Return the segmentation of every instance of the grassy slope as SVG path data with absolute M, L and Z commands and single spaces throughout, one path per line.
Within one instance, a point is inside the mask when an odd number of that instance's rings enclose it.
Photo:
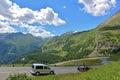
M 67 61 L 63 62 L 56 63 L 56 66 L 73 66 L 86 65 L 90 66 L 101 65 L 99 64 L 103 61 L 100 60 L 100 58 L 83 58 L 85 59 L 80 59 Z M 101 59 L 102 59 L 103 58 L 101 58 Z M 55 65 L 55 64 L 54 63 L 54 65 Z
M 90 71 L 81 73 L 67 74 L 58 75 L 52 76 L 46 76 L 36 77 L 32 77 L 32 80 L 120 80 L 120 61 L 118 62 L 116 62 L 108 65 L 102 66 L 98 68 L 92 69 Z
M 120 12 L 118 12 L 103 23 L 99 25 L 99 26 L 92 30 L 81 32 L 70 34 L 65 34 L 60 36 L 55 39 L 53 39 L 42 46 L 42 52 L 39 52 L 38 50 L 37 54 L 31 57 L 33 59 L 27 59 L 29 60 L 25 62 L 39 62 L 37 61 L 44 63 L 52 63 L 49 61 L 57 56 L 57 60 L 51 62 L 53 63 L 58 62 L 71 60 L 84 58 L 87 57 L 93 57 L 104 56 L 108 56 L 112 54 L 112 55 L 118 53 L 120 50 Z M 43 60 L 40 60 L 42 57 L 41 58 L 41 53 L 46 55 L 45 58 L 43 58 Z M 35 54 L 37 52 L 32 52 L 31 55 Z M 30 55 L 29 53 L 28 57 L 26 54 L 26 58 L 31 56 Z M 35 58 L 39 56 L 39 59 L 35 59 Z M 48 54 L 50 57 L 52 58 L 48 58 Z M 47 61 L 45 60 L 46 58 L 47 58 Z M 33 60 L 34 58 L 34 61 L 30 61 Z M 55 57 L 51 57 L 53 56 Z
M 110 56 L 109 60 L 113 61 L 117 61 L 120 60 L 120 52 L 119 52 L 115 54 Z
M 57 52 L 55 54 L 69 59 L 73 59 L 77 58 L 77 59 L 88 56 L 88 55 L 92 53 L 92 57 L 95 56 L 100 56 L 110 54 L 114 54 L 113 48 L 116 48 L 114 47 L 119 46 L 120 48 L 120 16 L 120 12 L 118 12 L 103 23 L 101 24 L 96 28 L 92 30 L 88 31 L 75 33 L 73 34 L 69 34 L 59 37 L 57 40 L 46 43 L 43 47 L 43 52 L 49 52 L 53 50 Z
M 72 54 L 74 55 L 76 55 L 74 54 L 79 55 L 79 53 L 83 52 L 83 55 L 81 56 L 77 56 L 79 57 L 83 57 L 85 55 L 89 54 L 89 52 L 93 51 L 95 44 L 94 45 L 94 40 L 95 36 L 93 36 L 95 33 L 95 31 L 93 30 L 84 32 L 81 33 L 69 34 L 62 36 L 58 39 L 55 41 L 50 42 L 46 43 L 43 47 L 43 52 L 50 52 L 50 50 L 52 50 L 57 51 L 56 55 L 58 55 L 64 57 L 68 55 L 69 57 L 69 52 L 72 56 Z M 88 51 L 88 53 L 84 54 L 84 51 Z
M 97 35 L 96 40 L 97 38 L 97 43 L 96 47 L 98 52 L 101 53 L 106 54 L 104 55 L 109 54 L 115 54 L 119 52 L 120 50 L 120 11 L 118 12 L 114 15 L 112 16 L 107 20 L 96 28 L 97 32 L 99 35 Z

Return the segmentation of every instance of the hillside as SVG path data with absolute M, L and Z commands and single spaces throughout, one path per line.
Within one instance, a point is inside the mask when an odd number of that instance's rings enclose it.
M 7 33 L 3 34 L 0 34 L 0 60 L 1 58 L 0 63 L 2 64 L 10 62 L 13 60 L 14 60 L 19 56 L 28 52 L 29 51 L 36 49 L 44 43 L 44 40 L 42 38 L 38 38 L 33 36 L 29 34 L 15 33 Z
M 55 59 L 55 61 L 53 62 L 52 63 L 61 61 L 71 60 L 76 59 L 80 59 L 86 57 L 95 57 L 104 56 L 108 56 L 116 54 L 120 52 L 120 11 L 117 12 L 117 13 L 112 16 L 104 22 L 98 26 L 94 29 L 87 31 L 80 32 L 69 34 L 68 33 L 55 38 L 51 40 L 45 44 L 40 48 L 39 47 L 40 51 L 34 52 L 34 51 L 29 54 L 30 55 L 23 56 L 29 61 L 25 61 L 29 63 L 36 62 L 51 63 L 50 61 L 52 58 L 52 60 Z M 39 59 L 36 59 L 37 56 L 39 56 Z M 44 58 L 40 56 L 43 55 L 44 57 Z M 32 60 L 30 59 L 33 58 Z M 30 56 L 31 58 L 29 58 Z M 32 54 L 32 57 L 31 56 Z M 49 57 L 50 56 L 52 57 Z M 18 61 L 19 63 L 19 60 Z
M 97 31 L 96 38 L 96 48 L 94 49 L 98 50 L 96 51 L 105 55 L 111 54 L 115 54 L 120 52 L 120 11 L 119 11 L 114 15 L 112 16 L 103 23 L 99 25 L 96 29 L 97 30 L 96 33 Z

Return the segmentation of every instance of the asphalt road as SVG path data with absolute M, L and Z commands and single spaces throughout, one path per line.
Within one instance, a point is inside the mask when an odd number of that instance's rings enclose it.
M 31 68 L 32 67 L 0 67 L 0 80 L 4 80 L 11 74 L 24 73 L 25 73 L 29 76 L 32 76 L 30 72 Z M 77 66 L 73 66 L 71 67 L 52 67 L 50 68 L 54 69 L 56 74 L 60 74 L 69 73 L 76 73 L 80 71 L 77 70 Z

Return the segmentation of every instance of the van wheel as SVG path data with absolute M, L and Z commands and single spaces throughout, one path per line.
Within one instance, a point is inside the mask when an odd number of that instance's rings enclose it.
M 39 76 L 41 74 L 38 72 L 36 72 L 36 76 Z
M 53 75 L 56 74 L 52 71 L 51 70 L 50 75 Z

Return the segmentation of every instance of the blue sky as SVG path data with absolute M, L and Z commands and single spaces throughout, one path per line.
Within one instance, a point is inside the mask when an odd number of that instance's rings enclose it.
M 82 31 L 89 30 L 94 28 L 98 25 L 104 21 L 120 9 L 120 0 L 28 0 L 1 0 L 0 7 L 1 7 L 0 14 L 0 33 L 11 33 L 22 32 L 26 34 L 26 33 L 30 33 L 35 36 L 47 37 L 64 34 L 65 33 L 69 31 Z

